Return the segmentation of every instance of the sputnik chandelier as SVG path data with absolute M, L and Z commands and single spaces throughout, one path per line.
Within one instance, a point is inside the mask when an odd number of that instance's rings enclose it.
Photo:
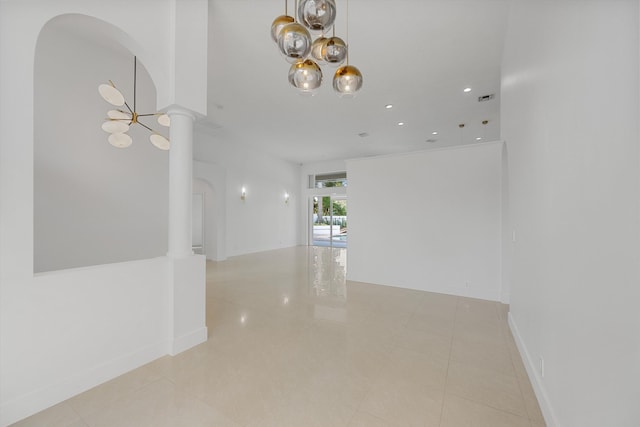
M 323 77 L 321 66 L 338 67 L 333 78 L 333 88 L 340 97 L 353 97 L 361 89 L 363 81 L 362 75 L 356 67 L 349 64 L 349 45 L 339 37 L 335 37 L 336 0 L 294 0 L 294 4 L 297 14 L 297 20 L 293 17 L 288 15 L 288 0 L 285 0 L 285 14 L 277 17 L 273 22 L 271 28 L 271 37 L 277 44 L 282 55 L 291 65 L 288 77 L 290 84 L 304 93 L 313 94 L 321 85 Z M 347 10 L 347 43 L 348 41 L 348 0 L 346 0 Z M 313 40 L 311 34 L 317 35 L 317 39 Z M 332 35 L 327 37 L 329 30 L 332 30 Z
M 118 107 L 126 106 L 126 111 L 122 109 L 110 110 L 107 113 L 107 118 L 102 125 L 102 129 L 106 132 L 110 133 L 108 140 L 111 145 L 120 148 L 124 148 L 129 147 L 132 143 L 132 138 L 126 133 L 133 125 L 138 124 L 151 132 L 150 140 L 153 145 L 162 150 L 169 150 L 170 146 L 170 142 L 166 137 L 140 121 L 141 117 L 155 116 L 159 124 L 166 127 L 170 126 L 170 119 L 168 115 L 160 112 L 145 114 L 140 114 L 136 112 L 137 74 L 137 59 L 134 55 L 134 75 L 133 98 L 133 108 L 131 108 L 120 91 L 115 86 L 111 79 L 108 84 L 103 84 L 99 85 L 98 90 L 103 99 L 112 105 Z

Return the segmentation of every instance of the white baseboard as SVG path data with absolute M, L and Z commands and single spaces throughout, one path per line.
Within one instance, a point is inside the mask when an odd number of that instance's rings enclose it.
M 500 289 L 474 289 L 450 286 L 423 286 L 422 284 L 410 283 L 394 283 L 392 284 L 369 278 L 351 277 L 347 271 L 347 281 L 355 282 L 407 289 L 464 297 L 492 301 L 501 302 Z
M 131 354 L 112 360 L 90 369 L 86 370 L 63 381 L 42 388 L 38 390 L 3 403 L 0 409 L 0 426 L 5 427 L 68 399 L 74 396 L 159 358 L 166 354 L 166 342 L 163 341 L 143 348 Z
M 556 416 L 543 385 L 540 377 L 533 361 L 519 332 L 513 316 L 509 312 L 508 317 L 508 323 L 515 340 L 518 349 L 522 358 L 528 375 L 532 385 L 546 423 L 548 427 L 562 427 Z
M 202 327 L 202 328 L 182 336 L 174 339 L 169 350 L 170 355 L 174 356 L 195 346 L 207 341 L 207 337 L 208 333 L 207 327 Z

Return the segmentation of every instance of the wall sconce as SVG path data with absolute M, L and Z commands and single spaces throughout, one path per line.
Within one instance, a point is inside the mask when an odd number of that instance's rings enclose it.
M 285 204 L 288 204 L 289 202 L 290 197 L 289 193 L 285 192 L 284 197 Z
M 246 198 L 246 188 L 243 186 L 241 190 L 241 193 L 240 197 L 243 202 Z

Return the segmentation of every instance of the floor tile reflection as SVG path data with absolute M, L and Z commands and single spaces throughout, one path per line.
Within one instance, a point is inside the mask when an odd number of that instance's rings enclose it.
M 18 426 L 194 426 L 283 427 L 432 426 L 544 426 L 542 416 L 506 322 L 507 307 L 498 303 L 426 292 L 347 281 L 347 249 L 323 247 L 298 247 L 229 258 L 223 262 L 207 262 L 207 313 L 208 341 L 174 357 L 166 356 L 20 422 Z

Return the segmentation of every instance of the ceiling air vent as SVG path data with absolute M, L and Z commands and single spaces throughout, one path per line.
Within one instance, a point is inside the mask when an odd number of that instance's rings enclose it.
M 490 94 L 486 95 L 478 97 L 478 102 L 483 102 L 491 100 L 495 98 L 495 94 Z

